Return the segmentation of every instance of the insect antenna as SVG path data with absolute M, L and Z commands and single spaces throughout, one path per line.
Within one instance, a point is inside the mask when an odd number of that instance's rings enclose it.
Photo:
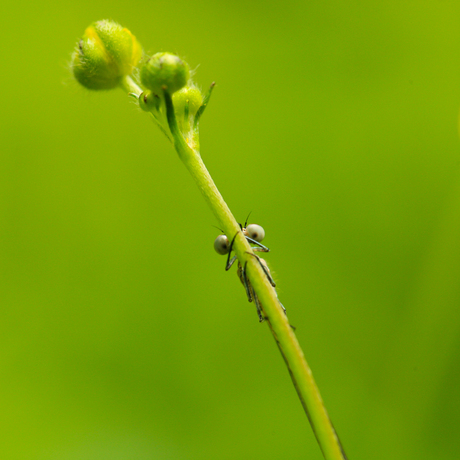
M 245 222 L 244 227 L 245 229 L 247 226 L 248 220 L 252 212 L 251 210 L 247 217 Z

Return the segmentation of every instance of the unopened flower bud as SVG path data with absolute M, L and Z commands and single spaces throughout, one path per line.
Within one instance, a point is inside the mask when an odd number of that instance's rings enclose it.
M 184 117 L 185 107 L 188 103 L 188 114 L 193 117 L 201 106 L 203 101 L 202 93 L 196 87 L 192 86 L 186 86 L 180 90 L 175 93 L 172 98 L 177 118 Z
M 71 66 L 75 77 L 79 83 L 89 89 L 97 90 L 114 88 L 119 85 L 123 77 L 130 75 L 142 56 L 142 49 L 139 43 L 129 30 L 112 21 L 103 20 L 95 23 L 88 27 L 73 54 Z
M 145 91 L 139 95 L 139 107 L 143 110 L 147 112 L 150 112 L 156 108 L 158 109 L 160 105 L 160 97 L 148 90 Z
M 188 64 L 177 56 L 169 53 L 157 53 L 148 60 L 141 68 L 140 77 L 143 85 L 156 94 L 162 94 L 163 89 L 166 89 L 171 95 L 185 86 L 189 78 L 190 73 Z

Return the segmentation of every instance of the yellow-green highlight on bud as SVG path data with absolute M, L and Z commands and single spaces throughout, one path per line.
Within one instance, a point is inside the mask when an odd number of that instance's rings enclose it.
M 142 50 L 141 46 L 135 37 L 129 30 L 110 20 L 101 20 L 93 24 L 86 29 L 82 38 L 78 43 L 72 57 L 71 67 L 76 80 L 85 87 L 92 90 L 102 90 L 111 89 L 119 86 L 123 78 L 132 73 L 133 69 L 138 63 L 142 55 Z
M 177 56 L 169 53 L 157 53 L 149 59 L 142 67 L 140 72 L 140 76 L 142 84 L 156 94 L 160 96 L 165 88 L 171 95 L 172 94 L 184 87 L 189 79 L 190 73 L 188 64 Z
M 160 106 L 160 101 L 161 103 L 160 97 L 148 90 L 145 91 L 139 95 L 139 106 L 142 110 L 147 112 L 151 112 L 156 109 L 158 110 Z

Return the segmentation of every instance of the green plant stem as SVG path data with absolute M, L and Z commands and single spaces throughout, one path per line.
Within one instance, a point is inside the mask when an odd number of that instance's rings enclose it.
M 326 460 L 346 460 L 346 456 L 328 415 L 310 369 L 307 363 L 302 350 L 285 314 L 281 307 L 275 290 L 271 285 L 256 258 L 252 256 L 253 252 L 234 217 L 217 188 L 201 158 L 200 153 L 190 147 L 179 132 L 170 95 L 165 91 L 165 99 L 169 124 L 174 140 L 174 144 L 176 151 L 195 181 L 225 234 L 231 239 L 236 235 L 233 248 L 239 261 L 243 266 L 247 261 L 247 270 L 250 281 L 261 302 L 269 326 L 287 366 L 297 392 L 311 425 L 319 445 Z
M 199 154 L 181 143 L 175 143 L 175 147 L 181 159 L 194 179 L 217 219 L 225 234 L 230 236 L 238 233 L 233 248 L 241 264 L 248 263 L 248 272 L 251 283 L 263 306 L 264 312 L 276 341 L 285 360 L 298 394 L 326 460 L 341 460 L 345 458 L 337 436 L 326 411 L 321 396 L 297 339 L 281 307 L 275 290 L 269 283 L 265 274 L 256 259 L 247 253 L 252 253 L 252 249 L 240 230 L 239 226 L 214 183 Z
M 134 82 L 130 76 L 126 76 L 121 80 L 120 85 L 120 87 L 125 91 L 128 93 L 133 93 L 139 95 L 144 91 Z

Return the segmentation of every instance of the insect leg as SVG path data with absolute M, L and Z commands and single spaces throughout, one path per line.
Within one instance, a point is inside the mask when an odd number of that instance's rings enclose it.
M 266 276 L 270 283 L 273 287 L 276 287 L 276 285 L 271 276 L 267 267 L 263 264 L 258 256 L 247 251 L 246 252 L 256 258 L 259 264 L 263 270 Z
M 242 276 L 241 276 L 249 302 L 252 302 L 253 298 L 252 293 L 253 293 L 252 288 L 247 277 L 246 269 L 247 265 L 247 261 L 246 261 L 243 268 L 241 268 L 241 272 Z
M 257 313 L 259 318 L 259 322 L 263 322 L 265 319 L 263 315 L 262 314 L 262 308 L 259 300 L 257 295 L 253 290 L 252 285 L 251 288 L 254 299 L 256 305 Z
M 242 274 L 241 278 L 245 287 L 249 302 L 252 302 L 253 298 L 256 305 L 257 313 L 259 318 L 259 322 L 263 322 L 265 318 L 262 314 L 262 310 L 260 302 L 256 293 L 255 293 L 253 288 L 250 282 L 247 277 L 247 270 L 246 272 L 247 264 L 247 260 L 242 268 L 240 264 Z
M 254 244 L 258 246 L 257 248 L 253 248 L 254 251 L 265 252 L 270 252 L 270 249 L 253 239 L 247 236 L 245 236 L 246 240 L 250 243 Z
M 229 261 L 230 257 L 228 257 L 227 262 L 226 269 L 225 267 L 226 271 L 228 271 L 237 259 L 237 256 L 235 256 L 230 260 Z
M 238 233 L 238 231 L 233 238 L 230 244 L 228 254 L 227 262 L 225 270 L 228 271 L 231 267 L 235 261 L 237 257 L 235 256 L 231 259 L 230 259 L 233 246 L 235 239 Z
M 286 310 L 284 306 L 281 302 L 279 302 L 285 314 L 287 315 Z

